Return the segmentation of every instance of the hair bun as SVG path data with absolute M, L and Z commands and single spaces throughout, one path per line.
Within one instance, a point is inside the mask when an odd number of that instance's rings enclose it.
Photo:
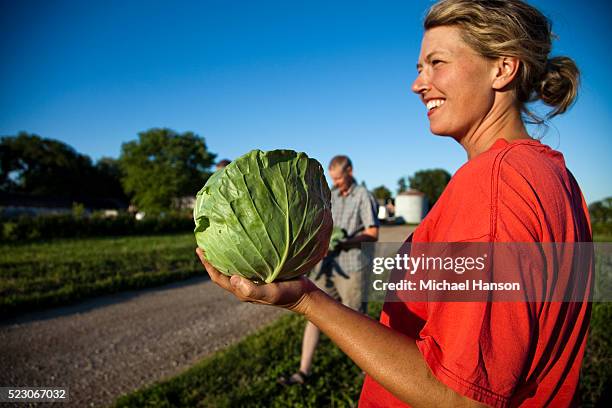
M 545 104 L 554 108 L 548 116 L 549 117 L 564 113 L 572 104 L 576 98 L 579 85 L 579 71 L 575 63 L 571 58 L 560 56 L 548 59 L 543 77 L 538 88 L 538 95 Z

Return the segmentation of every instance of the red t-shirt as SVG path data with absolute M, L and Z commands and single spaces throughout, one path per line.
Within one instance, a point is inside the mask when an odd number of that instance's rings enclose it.
M 582 302 L 563 303 L 475 302 L 385 303 L 380 322 L 413 338 L 432 372 L 440 381 L 465 396 L 492 406 L 558 407 L 575 405 L 579 374 L 587 337 L 591 306 L 586 299 Z M 529 139 L 509 142 L 499 138 L 488 151 L 469 161 L 457 171 L 434 207 L 413 234 L 413 242 L 591 242 L 592 238 L 587 208 L 576 181 L 567 169 L 562 155 L 537 141 Z M 366 376 L 359 403 L 359 407 L 407 407 L 371 378 Z M 581 281 L 591 282 L 592 270 L 587 268 Z

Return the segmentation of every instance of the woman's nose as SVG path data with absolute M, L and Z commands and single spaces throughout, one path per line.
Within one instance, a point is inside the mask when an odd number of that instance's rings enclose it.
M 417 94 L 421 94 L 425 92 L 429 89 L 429 85 L 426 77 L 423 70 L 417 76 L 416 78 L 412 84 L 411 88 L 413 92 Z

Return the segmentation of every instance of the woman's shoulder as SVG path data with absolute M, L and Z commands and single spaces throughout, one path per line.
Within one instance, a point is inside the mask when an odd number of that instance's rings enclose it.
M 484 174 L 496 177 L 502 172 L 506 171 L 510 168 L 518 169 L 533 170 L 538 169 L 542 171 L 559 170 L 565 169 L 565 162 L 562 154 L 537 140 L 531 139 L 521 139 L 509 142 L 504 139 L 499 139 L 485 152 L 479 155 L 462 166 L 456 173 L 456 177 L 461 178 L 472 178 L 476 176 L 480 180 Z
M 472 192 L 495 196 L 503 186 L 530 186 L 542 192 L 567 187 L 572 183 L 572 178 L 565 165 L 563 154 L 534 139 L 523 139 L 510 142 L 499 138 L 490 149 L 464 164 L 455 174 L 452 181 L 457 189 L 465 193 L 464 189 L 468 187 Z
M 529 226 L 529 235 L 521 234 L 525 239 L 532 240 L 540 234 L 539 230 L 545 210 L 564 208 L 568 202 L 567 191 L 579 192 L 577 185 L 565 167 L 562 154 L 535 140 L 525 140 L 510 142 L 498 140 L 490 149 L 463 165 L 453 176 L 449 184 L 427 218 L 427 223 L 437 227 L 451 227 L 454 232 L 450 238 L 459 239 L 457 232 L 469 238 L 487 236 L 494 240 L 500 228 L 509 227 L 509 221 L 519 215 L 523 223 Z
M 503 240 L 544 241 L 558 241 L 573 240 L 575 235 L 587 230 L 584 226 L 584 201 L 578 184 L 567 168 L 562 154 L 537 140 L 528 139 L 509 142 L 504 140 L 498 141 L 483 159 L 482 165 L 486 165 L 490 172 L 491 224 L 491 235 L 497 239 Z

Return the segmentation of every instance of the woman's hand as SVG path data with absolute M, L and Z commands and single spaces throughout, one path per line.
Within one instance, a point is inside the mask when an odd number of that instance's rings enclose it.
M 267 284 L 256 284 L 245 278 L 235 275 L 229 277 L 221 273 L 209 263 L 205 259 L 203 250 L 197 247 L 196 252 L 201 262 L 210 276 L 211 280 L 224 289 L 230 292 L 242 301 L 282 307 L 301 314 L 306 314 L 310 293 L 319 290 L 314 283 L 304 276 L 291 280 Z

